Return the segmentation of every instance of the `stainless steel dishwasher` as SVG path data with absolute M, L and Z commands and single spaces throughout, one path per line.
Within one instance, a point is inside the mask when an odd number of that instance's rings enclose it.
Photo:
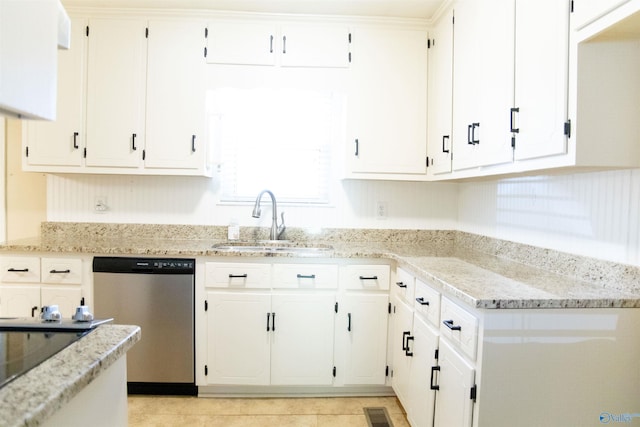
M 116 324 L 129 324 L 141 326 L 142 338 L 127 354 L 127 384 L 129 394 L 159 394 L 198 395 L 195 383 L 195 334 L 194 321 L 195 259 L 162 258 L 94 257 L 93 263 L 94 295 L 94 314 L 96 318 L 113 317 Z

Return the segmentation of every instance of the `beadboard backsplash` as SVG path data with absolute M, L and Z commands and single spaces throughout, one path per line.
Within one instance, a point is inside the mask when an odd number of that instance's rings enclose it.
M 335 186 L 331 207 L 297 206 L 279 206 L 289 226 L 309 228 L 346 228 L 456 230 L 597 258 L 640 266 L 640 170 L 626 170 L 515 178 L 457 183 L 429 183 L 349 180 L 340 182 Z M 226 225 L 233 219 L 243 226 L 269 227 L 271 214 L 268 201 L 264 199 L 262 219 L 251 218 L 251 205 L 225 205 L 218 202 L 215 180 L 186 177 L 48 175 L 48 221 L 167 224 Z M 388 218 L 380 219 L 375 218 L 375 206 L 378 201 L 387 202 Z M 104 200 L 107 210 L 100 214 L 93 209 L 96 199 Z

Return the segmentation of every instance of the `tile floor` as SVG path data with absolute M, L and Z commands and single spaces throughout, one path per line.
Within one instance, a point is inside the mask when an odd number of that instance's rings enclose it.
M 332 427 L 364 427 L 368 426 L 363 410 L 364 407 L 385 407 L 394 427 L 409 427 L 403 409 L 395 397 L 271 398 L 209 398 L 146 396 L 129 396 L 129 427 L 170 427 L 174 426 L 185 427 Z

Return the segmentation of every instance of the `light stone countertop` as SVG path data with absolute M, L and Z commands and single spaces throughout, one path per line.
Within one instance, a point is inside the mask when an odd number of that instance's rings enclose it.
M 131 348 L 142 337 L 139 326 L 106 324 L 99 326 L 88 334 L 24 374 L 0 388 L 0 423 L 3 427 L 24 426 L 38 426 L 69 401 Z
M 640 268 L 555 252 L 540 248 L 471 235 L 454 244 L 454 232 L 438 230 L 427 231 L 405 230 L 332 230 L 320 236 L 296 235 L 294 240 L 282 244 L 293 246 L 331 246 L 334 250 L 323 252 L 237 252 L 216 250 L 214 246 L 229 244 L 219 233 L 213 238 L 203 238 L 202 228 L 181 226 L 167 231 L 167 226 L 74 224 L 48 223 L 53 232 L 45 234 L 46 238 L 12 242 L 0 246 L 0 252 L 69 253 L 128 256 L 229 257 L 359 259 L 388 259 L 439 289 L 445 295 L 453 296 L 471 307 L 484 309 L 527 308 L 640 308 Z M 521 261 L 516 261 L 492 254 L 492 244 L 503 252 L 516 253 Z M 525 264 L 524 260 L 532 260 L 543 268 Z M 220 230 L 207 228 L 205 232 L 210 235 Z M 176 238 L 168 238 L 169 233 L 174 233 Z M 572 265 L 577 270 L 567 272 Z M 260 239 L 253 243 L 260 246 Z

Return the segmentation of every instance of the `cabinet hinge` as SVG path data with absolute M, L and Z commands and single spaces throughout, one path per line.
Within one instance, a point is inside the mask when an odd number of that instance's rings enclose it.
M 87 24 L 86 29 L 86 35 L 88 38 L 89 34 L 89 27 Z
M 439 356 L 439 349 L 435 349 L 434 356 L 435 360 L 438 360 Z
M 388 304 L 388 314 L 391 314 L 391 309 L 392 305 L 390 301 Z
M 348 35 L 348 42 L 351 43 L 352 41 L 352 35 L 350 32 Z
M 208 52 L 207 48 L 205 45 L 204 50 L 204 56 L 206 59 Z
M 335 313 L 339 313 L 338 312 L 339 305 L 338 302 L 336 302 L 334 308 Z
M 204 32 L 205 35 L 205 38 L 208 38 L 208 29 L 206 26 L 205 30 L 205 34 Z
M 208 367 L 206 364 L 204 367 L 204 375 L 207 376 L 208 374 Z
M 334 365 L 333 370 L 332 374 L 333 372 L 333 376 L 335 379 L 337 371 L 335 366 Z
M 87 156 L 87 151 L 86 147 L 84 147 L 83 152 L 83 157 L 86 158 Z
M 455 16 L 452 16 L 452 24 L 456 25 L 455 24 Z
M 29 155 L 29 149 L 28 145 L 25 149 L 25 156 L 28 157 Z
M 387 365 L 385 369 L 385 377 L 388 377 L 389 375 L 389 366 Z
M 428 39 L 427 42 L 427 48 L 430 49 L 431 47 L 431 39 Z
M 514 136 L 512 136 L 511 141 L 511 146 L 514 150 L 516 146 L 516 137 Z
M 574 11 L 574 0 L 570 0 L 570 13 L 573 13 Z
M 145 38 L 148 38 L 149 34 L 149 28 L 147 28 L 149 27 L 145 28 Z
M 143 149 L 142 154 L 142 160 L 144 161 L 146 157 L 146 151 L 147 150 Z
M 474 401 L 475 403 L 476 399 L 477 389 L 477 385 L 473 385 L 470 390 L 470 399 Z
M 208 302 L 206 299 L 204 302 L 204 310 L 207 311 L 208 311 Z
M 349 52 L 348 56 L 348 60 L 350 64 L 352 61 L 352 56 L 351 52 Z
M 571 121 L 569 118 L 564 124 L 564 135 L 568 137 L 569 139 L 571 136 Z
M 427 155 L 426 160 L 426 166 L 428 169 L 429 165 L 429 158 Z

